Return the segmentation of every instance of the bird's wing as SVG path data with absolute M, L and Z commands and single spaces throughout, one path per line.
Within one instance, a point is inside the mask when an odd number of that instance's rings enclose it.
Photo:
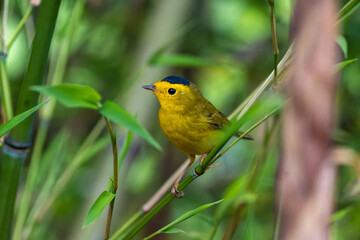
M 228 126 L 230 122 L 229 121 L 224 114 L 217 110 L 218 111 L 209 113 L 205 116 L 207 120 L 208 124 L 210 124 L 213 128 L 218 129 L 225 127 L 227 124 Z
M 230 125 L 230 121 L 228 120 L 224 114 L 219 111 L 218 111 L 213 114 L 208 114 L 207 117 L 207 121 L 212 128 L 216 129 L 220 129 L 226 126 L 228 126 Z M 242 138 L 248 140 L 252 140 L 254 139 L 251 135 L 247 134 Z M 244 133 L 240 131 L 235 134 L 236 137 L 239 137 Z
M 206 122 L 210 128 L 215 129 L 220 129 L 230 124 L 230 122 L 223 113 L 218 110 L 209 102 L 206 104 L 204 104 L 200 105 L 204 107 L 198 111 L 201 112 L 202 121 Z

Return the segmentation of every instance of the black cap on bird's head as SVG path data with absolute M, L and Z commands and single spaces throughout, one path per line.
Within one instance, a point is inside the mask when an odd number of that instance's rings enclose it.
M 160 81 L 165 82 L 163 81 L 168 82 L 172 84 L 182 84 L 188 86 L 190 85 L 190 81 L 184 78 L 176 76 L 169 76 L 165 78 Z

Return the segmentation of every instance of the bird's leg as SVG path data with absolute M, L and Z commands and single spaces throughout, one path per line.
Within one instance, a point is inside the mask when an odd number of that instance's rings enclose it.
M 182 198 L 184 196 L 184 192 L 179 190 L 178 189 L 179 184 L 182 179 L 184 176 L 186 172 L 190 167 L 194 161 L 194 159 L 190 158 L 190 160 L 188 164 L 181 174 L 177 179 L 171 189 L 171 192 L 174 197 L 178 198 Z
M 204 169 L 204 173 L 208 168 L 213 168 L 218 166 L 224 163 L 224 161 L 220 163 L 213 165 L 209 166 L 208 165 L 206 169 L 202 164 L 203 160 L 207 157 L 207 154 L 204 154 L 201 159 L 200 162 L 200 166 Z

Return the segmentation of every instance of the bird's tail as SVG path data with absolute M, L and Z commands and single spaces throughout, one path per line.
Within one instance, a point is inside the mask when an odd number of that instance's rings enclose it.
M 247 134 L 243 137 L 243 139 L 248 140 L 254 140 L 254 139 L 251 135 Z M 239 137 L 244 133 L 240 131 L 235 134 L 236 137 Z

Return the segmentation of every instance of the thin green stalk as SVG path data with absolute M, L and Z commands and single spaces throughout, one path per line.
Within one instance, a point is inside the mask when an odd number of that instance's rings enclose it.
M 3 8 L 2 23 L 1 38 L 1 42 L 2 50 L 5 56 L 7 55 L 6 43 L 5 42 L 6 30 L 8 17 L 9 9 L 9 0 L 4 0 Z
M 280 194 L 279 207 L 279 208 L 276 214 L 277 214 L 276 219 L 274 234 L 273 240 L 278 240 L 279 238 L 280 228 L 282 212 L 282 200 L 283 202 L 282 194 Z
M 14 240 L 21 239 L 22 230 L 23 228 L 31 201 L 32 191 L 35 185 L 38 168 L 41 156 L 41 152 L 46 136 L 47 128 L 44 124 L 44 122 L 40 122 L 39 129 L 36 138 L 36 142 L 33 149 L 31 159 L 32 161 L 28 171 L 28 174 L 26 180 L 24 189 L 18 211 L 18 214 L 16 218 L 15 226 L 12 238 Z
M 44 215 L 53 204 L 66 185 L 74 174 L 74 173 L 84 161 L 87 157 L 88 153 L 91 149 L 93 145 L 96 140 L 100 135 L 103 130 L 104 126 L 105 125 L 103 121 L 99 121 L 85 140 L 75 155 L 74 158 L 62 173 L 62 174 L 56 182 L 54 186 L 51 190 L 51 194 L 45 199 L 41 199 L 37 200 L 38 204 L 36 204 L 31 210 L 27 224 L 27 232 L 31 232 L 35 222 L 43 218 Z
M 8 43 L 6 47 L 7 51 L 9 52 L 13 44 L 17 38 L 24 26 L 31 14 L 33 9 L 33 6 L 29 5 L 29 7 L 27 8 L 25 13 L 18 25 L 14 33 Z
M 133 134 L 133 132 L 129 131 L 122 146 L 118 159 L 118 167 L 117 165 L 118 170 L 117 170 L 119 173 L 123 160 L 124 160 L 126 155 L 128 151 L 132 140 Z M 114 179 L 114 173 L 113 175 L 109 180 L 107 188 L 107 191 L 111 192 L 113 188 L 113 183 L 112 179 Z
M 106 124 L 110 135 L 112 145 L 113 155 L 113 174 L 114 178 L 112 192 L 114 194 L 116 194 L 118 187 L 118 160 L 117 143 L 115 134 L 113 132 L 110 121 L 105 117 Z M 108 212 L 107 221 L 106 225 L 104 238 L 108 240 L 110 233 L 110 229 L 113 211 L 114 204 L 115 200 L 115 196 L 110 203 Z
M 360 1 L 360 0 L 351 0 L 338 12 L 337 17 L 338 15 L 338 19 L 341 19 L 342 18 L 352 11 Z
M 274 82 L 277 82 L 277 67 L 278 61 L 277 63 L 278 53 L 279 53 L 277 40 L 276 27 L 275 7 L 275 0 L 268 0 L 268 2 L 270 6 L 270 20 L 271 24 L 272 42 L 273 46 L 274 62 Z
M 33 209 L 37 209 L 43 205 L 44 200 L 45 198 L 45 202 L 49 197 L 49 193 L 53 187 L 58 178 L 58 176 L 61 172 L 63 164 L 65 160 L 65 154 L 63 150 L 67 143 L 70 138 L 67 131 L 64 128 L 59 131 L 60 132 L 52 141 L 49 146 L 48 152 L 41 156 L 41 164 L 44 165 L 41 170 L 46 169 L 48 170 L 48 172 L 38 171 L 37 174 L 36 183 L 42 188 L 38 190 L 37 198 L 32 206 L 29 210 L 29 216 L 26 223 L 21 232 L 21 239 L 28 239 L 31 233 L 32 227 L 30 220 L 33 212 L 32 211 Z M 57 161 L 53 161 L 54 158 Z M 37 181 L 40 179 L 42 181 Z
M 213 159 L 210 163 L 210 165 L 214 163 L 215 161 L 221 157 L 237 143 L 244 137 L 256 128 L 261 124 L 267 120 L 268 118 L 272 116 L 280 110 L 283 106 L 284 105 L 281 105 L 277 107 L 272 111 L 266 115 L 256 123 L 253 125 L 239 137 L 233 142 L 225 149 Z
M 47 204 L 48 200 L 52 198 L 54 187 L 56 187 L 58 181 L 63 175 L 57 174 L 63 172 L 63 169 L 60 169 L 60 171 L 53 171 L 53 168 L 58 167 L 51 165 L 51 169 L 54 173 L 49 173 L 45 181 L 44 179 L 45 184 L 43 184 L 39 194 L 31 210 L 23 232 L 24 239 L 28 239 L 32 232 L 35 224 L 41 222 L 47 212 L 49 208 Z M 91 158 L 109 144 L 109 140 L 108 136 L 106 136 L 101 138 L 88 149 L 87 148 L 87 153 L 82 156 L 82 161 L 86 161 L 86 160 Z M 44 211 L 43 206 L 47 207 Z M 78 160 L 77 158 L 73 160 Z M 55 163 L 58 165 L 58 162 Z M 61 176 L 59 179 L 59 175 Z
M 0 60 L 0 73 L 1 89 L 1 93 L 2 99 L 5 115 L 7 120 L 10 120 L 13 116 L 13 107 L 12 109 L 13 104 L 12 103 L 11 90 L 7 73 L 6 68 L 5 60 L 1 59 Z
M 116 231 L 110 239 L 111 240 L 113 240 L 119 237 L 120 236 L 136 222 L 144 215 L 144 212 L 141 210 L 140 210 L 134 214 L 123 226 Z
M 141 219 L 127 235 L 120 239 L 124 240 L 128 240 L 133 238 L 146 224 L 148 222 L 163 208 L 172 200 L 174 199 L 173 194 L 169 193 Z M 182 190 L 194 180 L 198 177 L 197 176 L 193 174 L 191 174 L 183 180 L 180 184 L 178 188 L 180 190 Z M 117 235 L 113 234 L 115 235 L 111 236 L 110 240 L 114 240 L 120 237 L 120 236 L 116 234 Z

